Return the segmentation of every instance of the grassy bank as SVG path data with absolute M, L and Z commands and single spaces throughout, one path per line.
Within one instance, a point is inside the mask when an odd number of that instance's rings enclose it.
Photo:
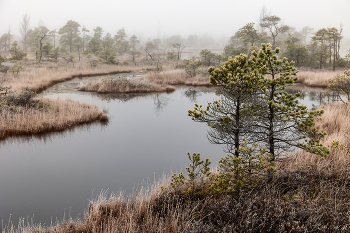
M 97 199 L 91 202 L 83 218 L 79 220 L 67 220 L 47 228 L 37 225 L 21 225 L 19 229 L 7 228 L 4 232 L 348 232 L 350 228 L 350 193 L 349 189 L 350 181 L 350 159 L 347 146 L 348 142 L 343 135 L 344 131 L 348 131 L 350 123 L 349 105 L 336 104 L 323 107 L 326 113 L 316 123 L 319 128 L 327 131 L 328 135 L 324 138 L 322 143 L 326 145 L 333 144 L 330 156 L 322 157 L 305 152 L 301 152 L 292 160 L 277 163 L 273 182 L 269 184 L 263 181 L 253 188 L 242 192 L 239 198 L 219 197 L 208 195 L 201 197 L 192 197 L 182 193 L 187 187 L 177 190 L 171 188 L 169 184 L 170 180 L 164 180 L 147 192 L 141 191 L 136 195 L 128 199 L 121 195 L 113 195 L 109 198 L 104 193 Z M 159 186 L 167 186 L 165 190 Z M 339 138 L 339 143 L 333 142 Z
M 208 86 L 210 85 L 208 76 L 204 76 L 198 75 L 194 77 L 189 77 L 184 70 L 178 69 L 174 70 L 168 70 L 158 73 L 151 72 L 143 76 L 138 77 L 137 80 L 147 82 L 165 85 L 184 85 L 203 86 Z
M 0 116 L 0 139 L 4 139 L 8 137 L 14 136 L 36 134 L 45 133 L 55 131 L 60 131 L 74 127 L 76 125 L 97 121 L 107 121 L 108 117 L 106 113 L 100 110 L 96 106 L 82 103 L 68 99 L 62 100 L 58 99 L 54 100 L 44 99 L 42 103 L 42 107 L 35 106 L 31 107 L 25 106 L 12 106 L 12 109 L 7 108 L 1 111 Z
M 142 76 L 134 78 L 133 80 L 128 80 L 125 78 L 106 78 L 89 82 L 80 86 L 77 90 L 84 91 L 89 91 L 103 93 L 138 93 L 161 92 L 168 92 L 176 90 L 174 87 L 168 85 L 179 85 L 202 86 L 210 86 L 209 78 L 204 76 L 198 75 L 194 77 L 190 77 L 186 74 L 184 70 L 178 69 L 176 70 L 171 70 L 163 71 L 158 73 L 154 72 L 150 72 Z
M 296 82 L 303 84 L 307 86 L 314 87 L 321 87 L 325 88 L 328 86 L 329 82 L 329 80 L 335 77 L 337 73 L 338 74 L 343 74 L 343 71 L 299 71 L 297 75 L 298 79 L 298 81 Z
M 95 106 L 88 105 L 70 100 L 51 100 L 50 105 L 43 108 L 37 108 L 37 106 L 25 104 L 25 105 L 10 104 L 8 108 L 0 107 L 0 140 L 12 136 L 35 134 L 56 131 L 61 131 L 72 127 L 75 125 L 96 121 L 107 121 L 108 115 L 100 110 Z M 151 65 L 139 67 L 131 66 L 115 66 L 101 65 L 93 68 L 86 62 L 76 63 L 74 66 L 69 64 L 65 65 L 61 65 L 54 63 L 37 64 L 28 60 L 22 66 L 22 70 L 17 74 L 3 74 L 0 78 L 0 87 L 11 87 L 10 90 L 14 92 L 12 96 L 6 96 L 5 91 L 0 91 L 0 98 L 10 98 L 14 99 L 18 96 L 23 96 L 23 87 L 30 91 L 38 93 L 58 83 L 70 80 L 76 77 L 92 76 L 96 76 L 121 73 L 142 72 L 152 69 Z
M 80 91 L 91 91 L 101 93 L 138 93 L 161 92 L 168 92 L 176 90 L 173 86 L 168 86 L 153 83 L 136 80 L 129 80 L 125 78 L 121 77 L 117 78 L 108 77 L 103 79 L 97 80 L 92 81 L 82 85 L 77 89 Z
M 5 86 L 12 86 L 13 90 L 20 91 L 22 87 L 29 87 L 33 91 L 38 93 L 58 83 L 70 80 L 76 77 L 80 77 L 97 76 L 103 75 L 124 73 L 139 72 L 144 72 L 148 70 L 152 70 L 153 66 L 143 66 L 139 67 L 133 66 L 115 66 L 101 65 L 92 69 L 89 65 L 82 62 L 83 63 L 76 64 L 74 67 L 70 66 L 60 66 L 47 64 L 45 65 L 25 65 L 23 71 L 19 73 L 16 77 L 9 75 L 3 77 L 2 84 Z

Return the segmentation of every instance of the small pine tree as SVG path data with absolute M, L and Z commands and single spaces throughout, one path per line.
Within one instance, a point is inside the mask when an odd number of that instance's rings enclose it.
M 3 65 L 1 63 L 6 61 L 4 57 L 1 56 L 1 53 L 0 56 L 0 67 Z
M 186 195 L 191 195 L 192 197 L 204 195 L 206 191 L 205 187 L 206 183 L 204 182 L 204 178 L 211 175 L 210 169 L 209 167 L 211 163 L 209 159 L 201 160 L 200 153 L 192 153 L 194 154 L 187 153 L 188 157 L 191 162 L 190 167 L 186 167 L 187 175 L 187 180 L 182 172 L 178 174 L 172 174 L 172 180 L 171 185 L 177 192 L 184 185 L 191 186 L 182 192 Z M 196 184 L 199 180 L 200 184 Z
M 342 95 L 347 97 L 347 100 L 350 101 L 350 70 L 346 71 L 345 70 L 343 75 L 337 74 L 333 79 L 329 80 L 328 91 L 327 89 L 328 94 L 333 94 L 331 95 L 335 96 L 344 103 L 343 98 L 342 100 Z
M 260 112 L 257 118 L 257 121 L 253 129 L 256 135 L 256 143 L 263 143 L 268 149 L 274 161 L 277 157 L 287 156 L 289 152 L 295 151 L 296 147 L 324 156 L 329 154 L 329 149 L 319 143 L 319 139 L 327 133 L 318 131 L 315 127 L 315 118 L 319 117 L 323 114 L 324 110 L 309 111 L 306 106 L 300 105 L 297 99 L 301 93 L 293 94 L 288 94 L 285 90 L 286 85 L 290 85 L 297 81 L 297 71 L 294 66 L 294 62 L 288 62 L 287 58 L 279 59 L 278 56 L 280 48 L 273 50 L 271 44 L 262 44 L 262 49 L 257 52 L 255 50 L 251 59 L 261 68 L 260 73 L 265 76 L 262 88 L 262 93 L 258 96 L 258 104 L 256 105 Z
M 329 155 L 329 149 L 321 144 L 319 140 L 326 132 L 319 132 L 315 127 L 315 119 L 323 114 L 323 110 L 309 111 L 306 106 L 300 105 L 297 99 L 301 94 L 289 94 L 284 91 L 285 87 L 297 80 L 296 75 L 297 71 L 294 67 L 294 62 L 288 62 L 287 58 L 278 59 L 279 48 L 272 50 L 272 44 L 263 44 L 261 50 L 253 52 L 249 60 L 245 55 L 236 56 L 234 59 L 230 58 L 218 68 L 210 67 L 209 71 L 211 84 L 220 86 L 223 94 L 221 99 L 209 104 L 205 110 L 201 105 L 195 104 L 194 110 L 189 110 L 188 114 L 193 120 L 207 123 L 212 129 L 209 134 L 210 141 L 217 144 L 226 144 L 237 157 L 239 156 L 239 148 L 244 137 L 250 144 L 255 142 L 267 148 L 273 163 L 278 157 L 288 156 L 298 148 L 324 156 Z M 272 178 L 272 171 L 269 175 L 270 182 Z
M 23 59 L 23 58 L 27 56 L 27 54 L 23 52 L 23 50 L 19 48 L 18 49 L 18 45 L 17 41 L 14 41 L 12 44 L 12 46 L 10 50 L 11 56 L 10 60 L 13 60 L 18 61 Z
M 268 153 L 266 148 L 258 145 L 254 143 L 249 146 L 246 140 L 243 140 L 238 151 L 240 155 L 236 156 L 233 156 L 229 154 L 219 160 L 219 164 L 217 168 L 217 174 L 213 175 L 211 179 L 213 180 L 209 188 L 209 192 L 214 195 L 223 195 L 235 198 L 239 198 L 241 192 L 249 190 L 257 185 L 261 181 L 265 180 L 267 173 L 274 170 L 274 162 L 271 161 L 271 154 Z

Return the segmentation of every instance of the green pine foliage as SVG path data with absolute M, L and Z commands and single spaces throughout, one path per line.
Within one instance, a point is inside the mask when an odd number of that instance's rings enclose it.
M 199 73 L 199 68 L 202 64 L 202 61 L 194 58 L 186 60 L 188 59 L 183 60 L 183 61 L 185 67 L 185 71 L 190 77 L 194 77 L 195 76 Z
M 290 85 L 297 81 L 297 71 L 294 66 L 294 62 L 288 62 L 287 58 L 279 59 L 278 55 L 281 49 L 277 48 L 273 50 L 271 44 L 262 44 L 262 49 L 257 52 L 254 51 L 251 58 L 261 69 L 261 74 L 264 75 L 262 93 L 258 95 L 259 102 L 257 105 L 260 110 L 254 127 L 254 131 L 257 136 L 256 142 L 264 144 L 268 148 L 274 159 L 287 156 L 294 151 L 296 147 L 303 149 L 309 152 L 318 154 L 326 157 L 329 153 L 329 149 L 319 143 L 319 139 L 325 136 L 326 132 L 319 132 L 315 127 L 315 118 L 319 117 L 323 114 L 323 110 L 309 111 L 306 106 L 300 105 L 297 99 L 300 95 L 299 93 L 295 94 L 289 94 L 284 91 L 286 85 Z
M 189 110 L 188 114 L 194 121 L 206 123 L 211 129 L 208 137 L 211 143 L 220 144 L 225 144 L 228 153 L 226 157 L 219 159 L 218 174 L 211 176 L 212 182 L 207 191 L 212 194 L 230 196 L 238 198 L 242 190 L 248 190 L 255 186 L 261 179 L 267 178 L 268 183 L 272 181 L 274 170 L 274 163 L 277 159 L 291 156 L 299 148 L 325 157 L 330 153 L 329 149 L 321 144 L 319 140 L 325 136 L 326 132 L 319 132 L 315 127 L 315 119 L 323 114 L 324 110 L 309 111 L 306 106 L 299 104 L 298 99 L 301 93 L 289 94 L 284 91 L 286 86 L 294 83 L 297 79 L 297 71 L 293 62 L 289 62 L 287 58 L 279 59 L 280 48 L 272 49 L 272 44 L 262 44 L 262 49 L 253 52 L 249 59 L 242 54 L 225 62 L 217 68 L 212 67 L 208 69 L 211 84 L 220 87 L 221 99 L 215 100 L 205 108 L 201 105 L 195 104 L 194 110 Z M 185 184 L 183 173 L 182 176 L 175 177 L 179 184 Z
M 248 60 L 246 55 L 239 55 L 234 58 L 230 58 L 218 68 L 210 67 L 208 71 L 210 75 L 210 84 L 221 87 L 222 98 L 211 103 L 204 109 L 201 105 L 195 104 L 194 110 L 189 110 L 188 114 L 194 121 L 201 122 L 205 122 L 212 129 L 209 132 L 209 138 L 212 143 L 219 144 L 225 144 L 228 153 L 234 154 L 238 156 L 239 145 L 243 137 L 250 143 L 254 142 L 253 134 L 250 130 L 250 126 L 254 119 L 252 118 L 255 114 L 255 106 L 252 104 L 255 94 L 263 87 L 261 86 L 263 77 L 261 73 L 263 71 L 250 59 Z
M 27 56 L 27 55 L 23 50 L 18 47 L 18 45 L 17 41 L 14 41 L 12 44 L 12 46 L 10 50 L 11 56 L 10 60 L 18 61 L 21 60 Z
M 344 71 L 344 74 L 337 74 L 333 79 L 329 80 L 329 83 L 327 93 L 337 97 L 339 99 L 343 102 L 342 96 L 346 96 L 347 100 L 350 101 L 350 70 L 346 71 Z
M 109 64 L 115 64 L 116 62 L 116 53 L 114 48 L 112 48 L 104 47 L 101 52 L 100 51 L 99 57 L 102 62 L 102 63 Z
M 184 194 L 193 197 L 203 196 L 206 192 L 206 185 L 205 178 L 209 177 L 211 174 L 209 165 L 210 166 L 211 162 L 207 159 L 205 160 L 201 160 L 200 153 L 193 153 L 192 155 L 188 152 L 188 157 L 191 162 L 188 168 L 186 168 L 187 174 L 187 179 L 182 172 L 178 174 L 173 174 L 172 177 L 171 187 L 177 192 L 181 190 L 181 189 L 185 184 L 186 188 L 181 192 Z
M 266 148 L 258 145 L 254 143 L 250 146 L 245 140 L 241 143 L 238 156 L 233 156 L 229 154 L 219 160 L 219 164 L 217 168 L 217 173 L 211 177 L 213 181 L 208 189 L 211 194 L 219 196 L 224 195 L 228 197 L 232 197 L 238 199 L 242 191 L 246 191 L 252 189 L 262 181 L 266 180 L 266 174 L 274 170 L 274 163 L 271 159 L 271 154 L 268 153 Z
M 6 61 L 6 59 L 5 58 L 1 56 L 1 53 L 0 56 L 0 67 L 3 65 L 1 63 Z

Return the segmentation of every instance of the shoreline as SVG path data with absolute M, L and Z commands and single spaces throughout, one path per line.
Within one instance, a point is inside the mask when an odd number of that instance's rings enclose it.
M 58 132 L 71 129 L 78 125 L 91 123 L 96 121 L 107 122 L 109 118 L 105 110 L 99 110 L 97 106 L 78 102 L 80 101 L 75 101 L 68 98 L 63 100 L 58 98 L 56 99 L 44 99 L 44 103 L 49 103 L 49 106 L 45 107 L 42 109 L 30 109 L 23 108 L 21 111 L 12 113 L 10 112 L 3 112 L 0 121 L 0 141 L 8 138 L 21 136 L 36 135 L 52 132 Z

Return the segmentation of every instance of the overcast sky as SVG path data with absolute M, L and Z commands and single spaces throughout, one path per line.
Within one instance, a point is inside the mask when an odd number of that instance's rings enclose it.
M 281 17 L 284 23 L 299 30 L 306 25 L 316 30 L 326 27 L 338 27 L 343 23 L 345 41 L 350 41 L 350 0 L 296 0 L 292 1 L 282 0 L 195 0 L 0 0 L 0 35 L 7 33 L 10 26 L 12 34 L 19 35 L 19 27 L 22 17 L 26 12 L 31 18 L 31 27 L 39 26 L 40 20 L 50 30 L 62 28 L 68 20 L 74 20 L 91 31 L 97 26 L 101 26 L 107 32 L 115 35 L 118 29 L 124 27 L 128 35 L 136 34 L 145 39 L 150 37 L 167 36 L 178 34 L 185 37 L 191 34 L 202 35 L 206 33 L 216 38 L 232 36 L 238 29 L 250 22 L 256 22 L 264 5 L 271 14 Z

